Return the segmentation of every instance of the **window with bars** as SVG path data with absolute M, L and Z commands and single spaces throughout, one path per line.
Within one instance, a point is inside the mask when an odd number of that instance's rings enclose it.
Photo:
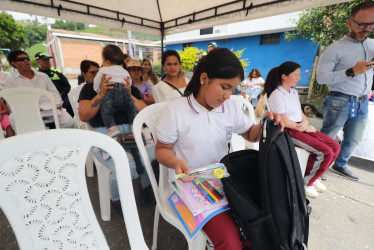
M 281 33 L 280 35 L 280 33 L 276 33 L 274 34 L 265 34 L 261 36 L 261 40 L 260 45 L 272 45 L 279 44 L 280 40 Z

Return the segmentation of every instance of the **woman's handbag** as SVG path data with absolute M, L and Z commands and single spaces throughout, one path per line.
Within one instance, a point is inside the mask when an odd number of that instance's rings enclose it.
M 118 136 L 117 137 L 117 141 L 125 150 L 129 150 L 133 157 L 135 162 L 137 174 L 140 175 L 144 173 L 144 168 L 140 158 L 138 149 L 136 143 L 133 133 L 125 133 Z M 143 135 L 142 136 L 143 142 L 145 145 L 145 139 Z

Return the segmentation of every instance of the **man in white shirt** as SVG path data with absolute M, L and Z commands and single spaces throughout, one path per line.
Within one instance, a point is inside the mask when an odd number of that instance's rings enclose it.
M 56 88 L 52 82 L 46 74 L 35 71 L 31 68 L 30 58 L 24 51 L 17 50 L 11 51 L 8 55 L 8 61 L 17 70 L 6 78 L 5 83 L 4 89 L 10 88 L 21 87 L 29 87 L 40 88 L 46 90 L 52 94 L 55 98 L 57 109 L 62 112 L 58 115 L 60 127 L 63 128 L 73 128 L 75 125 L 73 118 L 68 114 L 66 110 L 61 107 L 63 102 L 59 93 Z M 51 105 L 46 97 L 41 97 L 39 105 L 41 110 L 51 110 Z M 14 128 L 13 118 L 10 115 L 10 121 L 13 128 Z

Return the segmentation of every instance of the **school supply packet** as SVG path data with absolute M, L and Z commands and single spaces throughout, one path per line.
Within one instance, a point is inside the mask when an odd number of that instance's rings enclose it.
M 196 169 L 192 171 L 187 175 L 175 175 L 175 181 L 172 182 L 172 186 L 175 191 L 189 209 L 193 216 L 195 216 L 207 210 L 215 209 L 216 210 L 223 207 L 229 205 L 225 197 L 220 177 L 221 178 L 228 175 L 226 168 L 224 164 L 219 163 L 211 165 L 202 168 Z M 179 179 L 187 177 L 196 177 L 193 181 L 189 182 L 183 182 Z

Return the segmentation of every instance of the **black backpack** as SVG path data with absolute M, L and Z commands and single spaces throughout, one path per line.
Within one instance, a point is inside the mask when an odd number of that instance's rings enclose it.
M 307 249 L 309 226 L 309 216 L 311 209 L 305 196 L 304 183 L 297 156 L 291 137 L 286 133 L 280 131 L 279 127 L 274 125 L 273 120 L 264 119 L 264 126 L 259 151 L 251 150 L 244 150 L 231 153 L 227 155 L 220 161 L 226 165 L 230 176 L 221 179 L 225 193 L 235 220 L 239 227 L 242 235 L 248 241 L 254 250 L 262 249 L 267 250 L 280 249 L 284 250 L 295 249 Z

